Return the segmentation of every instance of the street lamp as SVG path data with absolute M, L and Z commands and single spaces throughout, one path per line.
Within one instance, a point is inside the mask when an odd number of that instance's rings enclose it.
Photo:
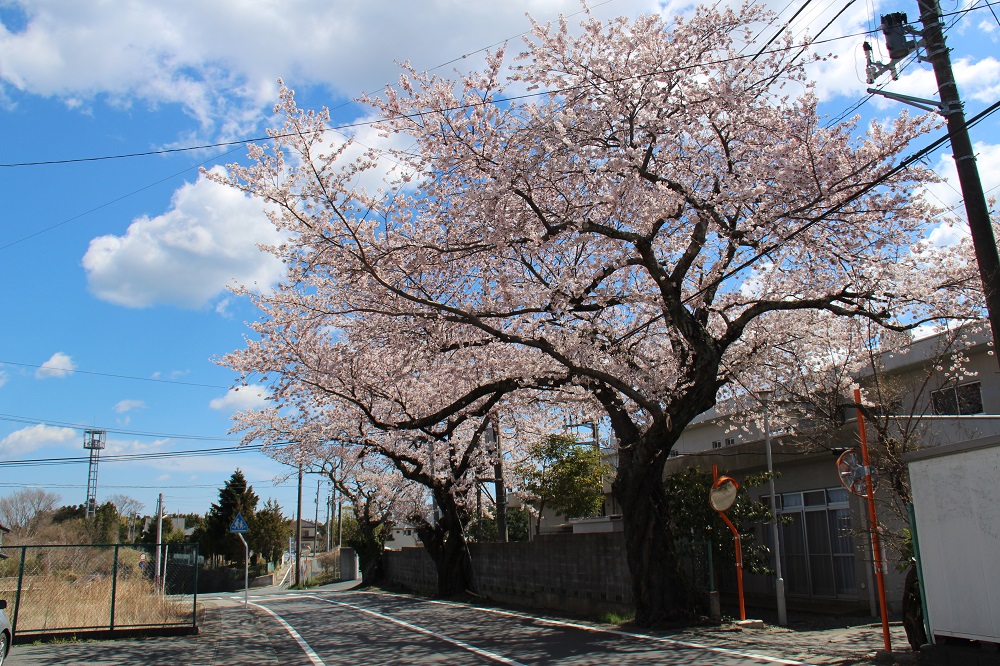
M 784 582 L 782 574 L 781 555 L 779 536 L 778 517 L 776 503 L 776 495 L 772 457 L 771 436 L 769 418 L 769 403 L 774 391 L 766 390 L 758 390 L 757 396 L 763 407 L 766 460 L 769 480 L 770 498 L 770 506 L 772 514 L 771 528 L 774 547 L 774 554 L 776 578 L 776 590 L 778 621 L 779 625 L 787 625 L 787 613 L 785 601 Z

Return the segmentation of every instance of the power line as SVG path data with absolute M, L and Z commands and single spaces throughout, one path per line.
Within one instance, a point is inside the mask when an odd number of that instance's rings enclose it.
M 740 272 L 771 252 L 777 249 L 790 240 L 841 209 L 877 187 L 893 176 L 907 168 L 949 141 L 950 136 L 946 133 L 924 148 L 904 159 L 897 165 L 878 178 L 865 186 L 842 202 L 830 208 L 780 239 L 770 246 L 760 251 L 752 257 L 685 299 L 686 303 L 708 290 L 717 286 L 730 277 Z M 1000 100 L 967 121 L 967 127 L 971 128 L 1000 109 Z
M 193 146 L 96 156 L 10 163 L 0 163 L 0 168 L 10 168 L 61 165 L 141 157 L 237 146 L 258 142 L 265 142 L 298 135 L 294 133 L 271 132 L 265 136 Z M 580 84 L 562 88 L 540 91 L 534 91 L 508 97 L 492 98 L 473 103 L 465 103 L 451 106 L 399 115 L 394 117 L 352 122 L 326 127 L 319 132 L 337 131 L 370 126 L 390 120 L 413 119 L 447 112 L 467 110 L 492 104 L 500 104 L 567 93 L 586 88 L 590 84 Z M 778 47 L 754 56 L 740 55 L 719 59 L 693 63 L 669 69 L 660 69 L 604 81 L 608 83 L 619 83 L 637 79 L 676 73 L 698 68 L 726 64 L 743 60 L 752 60 L 763 54 L 774 54 L 802 48 L 800 43 L 790 46 Z M 867 31 L 819 40 L 810 40 L 808 46 L 813 46 L 866 35 Z M 221 155 L 201 163 L 202 164 L 218 159 Z
M 83 424 L 53 420 L 45 420 L 34 418 L 0 413 L 0 421 L 38 425 L 50 425 L 80 430 L 98 429 L 112 433 L 140 437 L 146 437 L 160 439 L 173 439 L 197 441 L 210 441 L 239 442 L 238 438 L 205 435 L 176 434 L 148 432 L 95 426 L 91 424 Z
M 144 186 L 68 218 L 4 245 L 0 246 L 0 251 L 4 250 L 47 232 L 126 199 L 161 184 L 169 181 L 191 170 L 215 161 L 238 150 L 234 149 L 201 162 Z
M 73 369 L 64 371 L 68 373 L 76 373 L 88 375 L 130 380 L 191 386 L 218 389 L 226 389 L 233 388 L 230 386 L 209 384 L 147 377 L 142 377 L 110 373 Z M 39 369 L 43 368 L 50 369 L 60 369 L 42 365 L 0 360 L 0 365 L 7 365 Z M 3 249 L 10 246 L 4 246 L 0 248 Z M 45 230 L 38 232 L 42 234 Z
M 681 304 L 687 304 L 708 290 L 716 288 L 726 280 L 741 272 L 792 239 L 877 187 L 890 178 L 939 148 L 951 139 L 946 131 L 942 136 L 927 146 L 901 161 L 898 165 L 856 192 L 842 202 L 829 208 L 757 253 L 749 259 L 736 266 L 684 299 Z M 1000 100 L 967 121 L 967 127 L 971 128 L 1000 109 Z M 664 317 L 660 314 L 639 325 L 618 339 L 620 343 L 638 334 Z
M 216 148 L 236 148 L 250 143 L 263 142 L 294 136 L 296 133 L 270 133 L 265 136 L 171 148 L 75 158 L 68 158 L 7 163 L 0 163 L 0 168 L 62 165 L 171 154 Z M 724 59 L 697 63 L 673 69 L 655 71 L 607 81 L 612 83 L 682 71 L 696 67 L 717 65 L 748 59 L 752 62 L 764 54 L 771 54 L 802 48 L 801 44 L 766 50 L 813 0 L 807 0 L 804 4 L 768 42 L 764 47 L 753 56 L 741 55 Z M 492 103 L 501 103 L 570 92 L 583 86 L 571 86 L 566 88 L 536 92 L 504 98 L 498 98 L 472 104 L 466 104 L 409 114 L 399 117 L 412 118 L 450 111 L 469 109 Z M 322 131 L 336 131 L 374 125 L 386 119 L 379 119 L 340 124 L 326 128 Z M 807 47 L 867 35 L 874 31 L 869 30 L 821 40 L 815 39 L 809 40 Z M 512 38 L 507 38 L 450 60 L 429 70 L 434 70 L 506 42 Z M 985 8 L 991 9 L 1000 2 L 987 2 L 969 8 L 941 14 L 943 16 L 962 15 Z M 851 0 L 817 34 L 821 34 L 856 0 Z M 233 151 L 228 151 L 199 164 L 203 165 Z M 525 31 L 514 37 L 524 36 Z M 611 0 L 596 5 L 608 4 Z
M 875 93 L 868 93 L 827 123 L 824 127 L 828 128 L 841 122 L 851 114 L 873 98 Z M 960 10 L 946 14 L 941 14 L 940 17 L 949 16 L 958 16 L 951 23 L 944 27 L 943 33 L 946 33 L 957 24 L 965 14 L 983 8 L 979 6 L 974 6 L 964 10 Z M 915 51 L 914 52 L 904 59 L 897 69 L 897 75 L 903 72 L 912 65 L 920 60 Z M 879 90 L 884 90 L 891 82 L 888 81 L 877 86 Z M 989 7 L 992 13 L 992 5 L 1000 3 L 988 3 L 982 7 Z M 864 34 L 877 33 L 879 30 L 871 30 Z M 848 3 L 849 6 L 854 0 Z
M 179 458 L 240 454 L 251 452 L 260 452 L 264 445 L 259 444 L 243 446 L 194 450 L 166 451 L 137 454 L 123 454 L 101 455 L 101 462 L 124 462 L 157 460 Z M 76 456 L 0 461 L 0 467 L 25 467 L 80 464 L 89 462 L 89 456 Z
M 202 488 L 219 489 L 219 484 L 201 484 L 167 485 L 160 484 L 154 485 L 120 485 L 101 483 L 101 489 L 161 489 L 165 490 L 176 489 L 198 489 Z M 87 484 L 61 484 L 45 481 L 43 482 L 0 482 L 0 487 L 30 488 L 34 487 L 68 489 L 85 489 Z M 274 483 L 273 479 L 248 481 L 248 485 L 265 485 L 270 484 L 271 487 L 295 487 L 297 483 L 289 481 Z

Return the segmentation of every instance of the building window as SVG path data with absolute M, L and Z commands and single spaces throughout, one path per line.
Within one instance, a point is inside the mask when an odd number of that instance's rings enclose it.
M 725 446 L 731 446 L 735 445 L 736 441 L 735 438 L 727 438 L 725 441 Z
M 855 598 L 858 590 L 855 566 L 855 547 L 851 531 L 851 516 L 847 491 L 841 487 L 801 492 L 785 493 L 777 497 L 780 516 L 784 519 L 781 528 L 782 556 L 786 589 L 790 595 Z M 766 545 L 771 546 L 770 531 L 765 529 L 760 536 Z
M 712 447 L 713 449 L 717 449 L 722 448 L 722 441 L 720 440 L 714 440 L 716 441 L 712 441 Z
M 980 381 L 954 386 L 949 386 L 931 393 L 934 413 L 938 415 L 968 415 L 982 413 L 983 409 Z

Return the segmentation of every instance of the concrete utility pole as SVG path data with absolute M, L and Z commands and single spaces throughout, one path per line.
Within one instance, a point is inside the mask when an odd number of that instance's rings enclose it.
M 331 528 L 333 496 L 333 493 L 328 493 L 326 504 L 326 519 L 325 523 L 326 531 L 326 550 L 328 553 L 331 549 Z
M 980 273 L 994 342 L 994 357 L 1000 364 L 1000 349 L 996 348 L 1000 340 L 1000 258 L 990 219 L 986 200 L 971 141 L 967 129 L 965 115 L 952 69 L 949 51 L 946 46 L 941 24 L 939 3 L 935 0 L 918 0 L 927 60 L 931 62 L 938 85 L 943 114 L 946 120 L 950 139 Z
M 163 499 L 163 493 L 158 494 L 157 509 L 157 530 L 155 560 L 155 570 L 154 581 L 158 588 L 161 574 L 161 560 L 162 538 Z
M 318 528 L 319 506 L 319 502 L 321 483 L 321 479 L 317 479 L 317 487 L 315 505 L 314 529 L 313 548 L 312 550 L 314 557 L 317 551 Z
M 924 59 L 932 64 L 938 86 L 940 102 L 869 89 L 869 91 L 928 110 L 936 110 L 945 118 L 979 269 L 988 316 L 993 335 L 995 360 L 1000 363 L 1000 258 L 974 153 L 942 28 L 938 0 L 918 0 L 923 31 L 919 33 L 907 25 L 906 13 L 895 13 L 882 16 L 882 29 L 891 60 L 888 65 L 872 62 L 870 45 L 865 46 L 868 62 L 868 82 L 873 83 L 876 78 L 889 70 L 896 79 L 895 64 L 919 47 L 923 47 L 925 54 Z M 917 34 L 923 38 L 919 43 L 906 38 L 906 33 Z
M 301 523 L 302 509 L 302 491 L 303 471 L 301 462 L 300 461 L 298 472 L 298 492 L 296 517 L 295 556 L 295 586 L 301 585 L 301 541 L 302 527 Z
M 757 395 L 763 407 L 766 461 L 769 481 L 771 519 L 771 531 L 774 550 L 776 600 L 779 625 L 787 626 L 788 622 L 781 558 L 780 537 L 779 533 L 776 490 L 773 465 L 770 423 L 770 407 L 769 403 L 773 395 L 773 391 L 767 390 L 760 390 Z
M 497 420 L 494 416 L 491 420 L 491 430 L 495 446 L 496 454 L 494 469 L 495 473 L 495 490 L 496 518 L 498 541 L 503 542 L 508 542 L 508 530 L 506 514 L 507 503 L 506 492 L 503 470 L 503 454 Z

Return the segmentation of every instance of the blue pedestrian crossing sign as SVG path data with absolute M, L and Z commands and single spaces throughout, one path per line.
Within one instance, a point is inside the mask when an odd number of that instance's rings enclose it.
M 229 530 L 232 533 L 248 533 L 249 529 L 248 525 L 241 513 L 238 513 L 236 517 L 230 525 Z

